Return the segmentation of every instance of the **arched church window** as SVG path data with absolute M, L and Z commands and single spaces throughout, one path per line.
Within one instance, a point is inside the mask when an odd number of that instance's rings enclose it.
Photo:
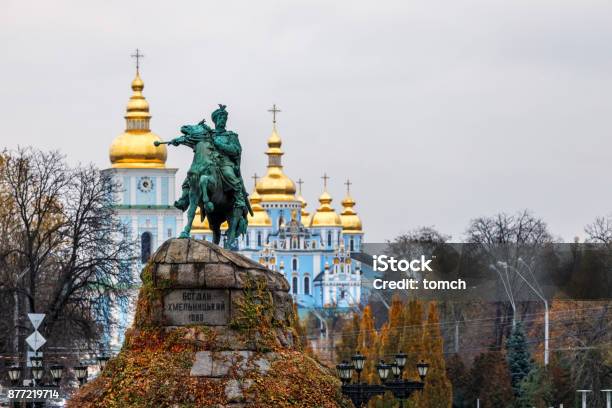
M 332 246 L 332 236 L 331 231 L 328 231 L 327 236 L 327 246 L 330 247 Z
M 249 247 L 250 245 L 250 234 L 248 233 L 244 236 L 246 236 L 246 247 Z
M 298 292 L 298 280 L 297 276 L 294 276 L 292 279 L 292 292 L 293 294 L 297 294 Z
M 310 293 L 310 280 L 308 276 L 307 275 L 304 279 L 304 294 L 309 295 Z
M 260 247 L 262 246 L 262 236 L 261 232 L 258 232 L 257 235 L 257 246 Z
M 141 261 L 144 265 L 149 259 L 151 255 L 152 249 L 152 235 L 149 231 L 142 233 L 141 238 Z
M 298 269 L 298 261 L 295 257 L 293 260 L 292 258 L 292 271 L 297 271 Z
M 354 239 L 352 238 L 350 239 L 350 243 L 349 247 L 351 252 L 355 251 L 354 250 Z

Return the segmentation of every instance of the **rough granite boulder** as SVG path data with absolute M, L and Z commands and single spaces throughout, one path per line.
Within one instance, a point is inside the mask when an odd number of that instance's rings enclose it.
M 139 294 L 133 325 L 127 332 L 121 352 L 109 361 L 104 371 L 94 380 L 82 387 L 70 400 L 68 407 L 306 407 L 347 407 L 352 406 L 341 395 L 339 382 L 330 370 L 302 351 L 296 314 L 285 278 L 279 273 L 267 269 L 245 257 L 205 241 L 190 239 L 169 239 L 153 254 L 141 273 L 142 285 Z

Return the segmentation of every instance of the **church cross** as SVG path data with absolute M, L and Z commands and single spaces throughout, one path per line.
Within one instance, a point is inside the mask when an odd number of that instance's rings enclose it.
M 347 181 L 343 184 L 346 185 L 347 189 L 347 196 L 350 195 L 350 186 L 353 184 L 348 178 Z
M 275 105 L 274 103 L 272 108 L 267 111 L 270 112 L 273 114 L 273 124 L 276 124 L 276 114 L 280 112 L 281 112 L 281 110 L 277 108 L 276 103 Z
M 304 183 L 302 179 L 300 179 L 302 178 L 298 179 L 297 183 L 299 186 L 299 194 L 302 194 L 302 187 L 303 183 Z
M 256 184 L 259 178 L 260 177 L 256 174 L 258 173 L 253 173 L 255 174 L 251 177 L 254 181 L 254 185 L 256 188 Z
M 136 59 L 136 69 L 138 75 L 139 73 L 140 59 L 144 57 L 144 54 L 140 53 L 139 49 L 137 47 L 135 54 L 132 54 L 131 57 Z
M 330 177 L 325 173 L 324 174 L 321 178 L 324 180 L 324 189 L 327 190 L 327 181 Z

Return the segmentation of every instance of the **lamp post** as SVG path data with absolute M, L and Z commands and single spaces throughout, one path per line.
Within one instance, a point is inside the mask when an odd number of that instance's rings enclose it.
M 80 365 L 74 367 L 75 375 L 81 385 L 84 385 L 87 381 L 88 370 L 88 366 L 82 363 L 78 364 Z
M 576 392 L 581 394 L 581 407 L 583 408 L 587 408 L 587 394 L 592 392 L 592 390 L 576 390 Z
M 372 397 L 383 394 L 388 391 L 392 392 L 395 397 L 404 403 L 415 391 L 422 391 L 424 387 L 424 381 L 429 365 L 422 361 L 416 365 L 421 381 L 409 381 L 402 378 L 407 358 L 405 353 L 401 352 L 395 355 L 395 362 L 390 364 L 387 363 L 382 360 L 376 365 L 377 372 L 381 382 L 380 384 L 369 384 L 361 382 L 360 376 L 366 361 L 366 357 L 357 352 L 352 358 L 353 364 L 344 361 L 336 366 L 337 372 L 342 382 L 342 393 L 350 399 L 356 407 L 360 407 L 365 406 Z M 357 383 L 351 383 L 353 370 L 357 371 Z M 389 378 L 390 374 L 394 375 L 392 379 Z
M 50 370 L 51 376 L 55 385 L 59 387 L 63 374 L 63 369 L 65 368 L 61 365 L 55 364 L 50 367 Z
M 35 356 L 30 359 L 32 367 L 31 368 L 31 372 L 33 380 L 33 385 L 35 386 L 39 383 L 42 378 L 44 374 L 43 359 L 44 358 L 39 356 Z
M 549 306 L 547 300 L 544 296 L 544 294 L 537 281 L 534 273 L 532 269 L 522 258 L 518 258 L 518 261 L 522 263 L 529 272 L 534 281 L 537 286 L 537 289 L 533 287 L 523 275 L 515 268 L 514 268 L 519 276 L 540 299 L 543 302 L 545 310 L 544 321 L 545 330 L 544 337 L 544 367 L 548 366 L 549 362 Z
M 612 408 L 612 389 L 604 389 L 600 391 L 603 392 L 604 392 L 606 396 L 606 408 Z
M 17 385 L 21 377 L 22 368 L 18 365 L 14 365 L 8 368 L 8 376 L 10 381 L 13 386 Z
M 365 356 L 358 352 L 358 353 L 352 356 L 352 361 L 354 366 L 357 373 L 357 383 L 361 382 L 360 376 L 365 364 L 366 358 Z

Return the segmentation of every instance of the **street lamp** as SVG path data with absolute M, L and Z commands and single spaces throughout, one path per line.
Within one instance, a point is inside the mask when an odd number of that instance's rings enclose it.
M 37 384 L 42 378 L 44 374 L 43 359 L 44 358 L 39 356 L 35 356 L 30 358 L 31 364 L 32 365 L 31 370 L 32 375 L 34 382 L 34 384 Z
M 51 376 L 56 386 L 59 386 L 63 373 L 64 366 L 55 364 L 50 367 L 50 370 Z
M 77 378 L 79 381 L 80 385 L 84 385 L 87 381 L 88 370 L 88 366 L 83 364 L 84 363 L 80 363 L 79 365 L 74 367 L 75 374 Z
M 407 354 L 400 351 L 399 353 L 395 355 L 395 362 L 398 367 L 400 371 L 400 373 L 399 377 L 401 378 L 407 361 Z
M 110 358 L 108 355 L 104 354 L 98 356 L 97 359 L 98 364 L 100 368 L 100 371 L 102 371 L 105 369 L 106 365 Z
M 386 382 L 387 379 L 389 375 L 390 369 L 391 367 L 382 360 L 381 360 L 379 364 L 377 364 L 376 369 L 377 367 L 378 374 L 382 383 Z
M 22 368 L 21 367 L 17 365 L 12 365 L 14 366 L 9 367 L 8 372 L 9 380 L 11 381 L 12 385 L 17 385 L 18 382 L 21 377 Z
M 344 361 L 336 366 L 337 372 L 343 384 L 345 384 L 349 383 L 352 377 L 352 372 L 354 367 L 345 360 Z
M 423 361 L 421 359 L 421 362 L 417 364 L 417 367 L 419 375 L 421 379 L 421 381 L 425 381 L 424 380 L 428 371 L 429 365 Z
M 401 374 L 402 374 L 402 371 L 398 365 L 395 362 L 390 364 L 391 370 L 392 373 L 396 381 L 397 380 L 399 379 Z
M 392 392 L 394 397 L 404 402 L 416 391 L 422 391 L 424 387 L 424 381 L 429 365 L 422 361 L 416 366 L 422 381 L 411 381 L 402 379 L 402 374 L 406 364 L 407 359 L 407 355 L 401 352 L 395 356 L 396 361 L 391 364 L 387 364 L 382 360 L 375 366 L 381 381 L 381 384 L 370 384 L 361 382 L 359 376 L 365 365 L 366 357 L 357 352 L 352 358 L 353 364 L 344 361 L 336 366 L 338 375 L 342 381 L 342 393 L 348 397 L 356 407 L 362 407 L 366 405 L 371 398 L 378 395 L 382 395 L 386 392 Z M 356 383 L 351 383 L 353 368 L 358 372 L 358 379 Z M 395 378 L 393 379 L 388 379 L 391 372 Z
M 358 352 L 358 353 L 352 356 L 352 361 L 356 371 L 358 380 L 356 382 L 361 383 L 360 376 L 365 364 L 366 358 L 365 356 Z

